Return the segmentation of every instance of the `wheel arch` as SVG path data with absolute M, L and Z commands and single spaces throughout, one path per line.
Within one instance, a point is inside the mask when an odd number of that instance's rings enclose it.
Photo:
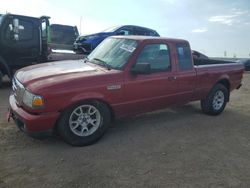
M 224 79 L 221 79 L 218 81 L 217 82 L 215 85 L 217 84 L 221 84 L 227 88 L 228 90 L 228 94 L 226 102 L 227 101 L 228 102 L 230 98 L 230 91 L 231 85 L 229 81 L 230 80 L 226 78 L 222 78 Z
M 76 100 L 68 105 L 67 105 L 61 109 L 59 110 L 60 114 L 64 111 L 70 108 L 75 105 L 80 104 L 78 103 L 90 102 L 101 103 L 105 104 L 108 108 L 110 112 L 111 117 L 111 121 L 113 121 L 115 118 L 115 114 L 114 110 L 110 104 L 110 103 L 105 100 L 104 100 L 101 98 L 83 98 L 85 99 Z
M 115 118 L 115 114 L 114 110 L 110 104 L 111 103 L 109 103 L 105 100 L 98 98 L 94 98 L 92 99 L 88 99 L 81 101 L 84 102 L 92 102 L 101 103 L 105 104 L 108 108 L 110 112 L 111 117 L 111 121 L 113 121 Z
M 219 80 L 216 84 L 221 84 L 224 85 L 230 92 L 231 85 L 229 81 L 229 80 L 224 78 L 224 79 Z

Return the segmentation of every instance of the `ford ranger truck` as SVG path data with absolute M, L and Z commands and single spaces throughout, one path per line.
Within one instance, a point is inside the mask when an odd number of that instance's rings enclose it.
M 229 100 L 231 90 L 240 89 L 244 66 L 239 63 L 223 62 L 211 64 L 199 63 L 195 66 L 189 43 L 185 40 L 156 37 L 136 36 L 115 36 L 105 39 L 86 59 L 54 62 L 30 66 L 17 71 L 13 79 L 13 91 L 9 98 L 10 108 L 9 116 L 13 118 L 19 128 L 30 135 L 36 137 L 57 132 L 68 143 L 72 145 L 81 146 L 92 144 L 102 136 L 113 119 L 125 117 L 169 107 L 175 105 L 181 105 L 193 101 L 201 100 L 201 108 L 205 114 L 216 115 L 221 113 Z

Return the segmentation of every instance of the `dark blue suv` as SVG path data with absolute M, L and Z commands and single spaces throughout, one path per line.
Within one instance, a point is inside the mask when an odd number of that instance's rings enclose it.
M 154 36 L 160 36 L 156 31 L 148 28 L 138 26 L 128 25 L 124 25 L 122 26 L 118 26 L 107 29 L 102 32 L 89 35 L 81 36 L 78 37 L 74 43 L 74 44 L 73 48 L 76 53 L 79 53 L 88 54 L 94 49 L 106 38 L 110 36 L 119 35 L 135 35 Z

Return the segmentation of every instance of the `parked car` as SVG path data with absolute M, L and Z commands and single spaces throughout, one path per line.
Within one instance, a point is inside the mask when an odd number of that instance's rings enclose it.
M 10 108 L 9 117 L 13 118 L 19 128 L 32 136 L 39 136 L 57 131 L 66 142 L 73 145 L 81 146 L 90 144 L 98 140 L 104 133 L 113 119 L 129 116 L 190 102 L 200 100 L 203 112 L 210 115 L 218 115 L 223 111 L 230 98 L 230 91 L 240 88 L 244 69 L 242 63 L 230 63 L 216 64 L 200 65 L 194 66 L 191 50 L 188 42 L 184 40 L 156 37 L 134 36 L 115 36 L 105 39 L 85 60 L 65 61 L 48 63 L 26 67 L 16 72 L 13 82 L 13 92 L 9 98 Z
M 92 34 L 91 35 L 79 36 L 76 40 L 74 44 L 74 51 L 77 53 L 81 53 L 88 54 L 94 50 L 104 39 L 110 36 L 119 35 L 134 35 L 153 36 L 159 36 L 159 34 L 154 30 L 147 28 L 138 26 L 128 25 L 124 25 L 122 26 L 118 26 L 112 27 L 103 31 L 103 32 Z
M 250 59 L 241 59 L 243 60 L 238 60 L 238 62 L 242 63 L 244 66 L 246 71 L 250 71 Z

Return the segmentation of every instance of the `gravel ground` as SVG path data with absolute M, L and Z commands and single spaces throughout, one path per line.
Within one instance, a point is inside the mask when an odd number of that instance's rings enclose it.
M 250 187 L 250 125 L 249 121 L 250 115 L 250 73 L 244 75 L 243 86 L 240 90 L 234 91 L 231 96 L 231 100 L 223 113 L 219 116 L 213 117 L 205 115 L 201 112 L 199 102 L 191 103 L 179 108 L 172 108 L 116 121 L 101 140 L 95 144 L 87 147 L 73 147 L 66 144 L 58 138 L 53 137 L 43 140 L 33 139 L 25 135 L 16 128 L 13 122 L 7 123 L 5 116 L 8 106 L 8 97 L 10 90 L 10 85 L 7 81 L 0 90 L 0 188 L 31 188 L 84 187 L 171 187 L 198 188 L 229 187 Z

